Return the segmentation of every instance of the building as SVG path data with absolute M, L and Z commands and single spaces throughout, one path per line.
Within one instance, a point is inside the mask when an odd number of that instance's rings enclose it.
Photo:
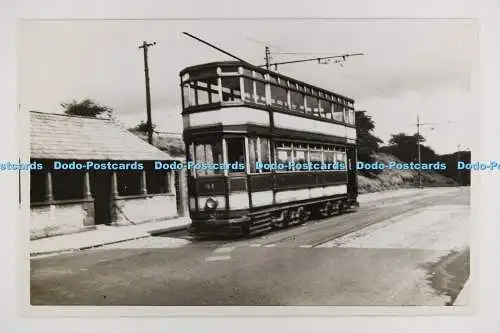
M 112 120 L 36 112 L 30 112 L 31 162 L 43 164 L 42 170 L 30 170 L 31 239 L 86 230 L 100 224 L 117 225 L 129 225 L 168 219 L 182 215 L 182 205 L 178 205 L 176 186 L 176 177 L 172 170 L 155 170 L 155 162 L 169 163 L 178 160 L 149 144 Z M 88 170 L 59 169 L 63 163 L 69 167 L 79 165 L 89 166 Z M 114 166 L 118 170 L 103 170 Z

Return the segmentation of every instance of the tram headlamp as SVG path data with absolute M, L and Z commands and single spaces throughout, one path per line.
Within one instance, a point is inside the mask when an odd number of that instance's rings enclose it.
M 209 198 L 206 200 L 205 207 L 208 209 L 213 210 L 217 208 L 218 204 L 218 203 L 215 199 L 211 198 Z

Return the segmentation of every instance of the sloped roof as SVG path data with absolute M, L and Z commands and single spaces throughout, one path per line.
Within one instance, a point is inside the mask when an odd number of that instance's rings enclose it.
M 60 114 L 53 114 L 31 111 L 30 120 L 31 158 L 48 159 L 95 160 L 171 160 L 172 158 L 168 153 L 164 152 L 145 142 L 111 119 L 101 119 Z
M 153 145 L 159 149 L 167 153 L 171 156 L 177 159 L 181 160 L 185 160 L 185 149 L 184 142 L 181 136 L 155 132 L 153 135 Z M 130 131 L 139 137 L 143 140 L 147 142 L 148 138 L 147 133 L 135 131 Z

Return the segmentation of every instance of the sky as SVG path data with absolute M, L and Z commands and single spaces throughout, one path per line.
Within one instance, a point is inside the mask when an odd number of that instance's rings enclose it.
M 285 61 L 321 56 L 361 53 L 365 55 L 349 58 L 341 64 L 332 63 L 325 65 L 312 62 L 279 66 L 278 72 L 355 99 L 355 110 L 366 110 L 375 122 L 375 134 L 387 143 L 392 134 L 403 132 L 410 134 L 416 133 L 417 113 L 422 123 L 421 133 L 427 140 L 426 144 L 440 154 L 454 152 L 459 144 L 462 149 L 477 147 L 480 115 L 477 96 L 476 77 L 478 50 L 477 25 L 466 21 L 368 20 L 202 20 L 195 21 L 169 20 L 103 21 L 24 21 L 19 24 L 18 65 L 19 104 L 24 111 L 32 110 L 54 113 L 63 113 L 60 103 L 89 98 L 114 109 L 115 116 L 127 126 L 133 126 L 146 118 L 146 103 L 143 52 L 138 47 L 144 40 L 158 43 L 149 52 L 152 118 L 159 131 L 182 133 L 181 100 L 179 72 L 185 67 L 213 61 L 234 60 L 227 56 L 181 33 L 185 31 L 204 39 L 253 64 L 260 65 L 264 63 L 264 49 L 267 44 L 271 51 L 272 61 Z

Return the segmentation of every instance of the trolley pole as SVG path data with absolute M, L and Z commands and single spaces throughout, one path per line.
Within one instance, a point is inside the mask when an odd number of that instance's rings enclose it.
M 271 69 L 270 68 L 270 59 L 271 59 L 270 55 L 270 51 L 268 46 L 266 46 L 265 49 L 265 57 L 266 65 L 265 65 L 267 70 Z
M 148 47 L 156 45 L 156 42 L 150 43 L 143 41 L 142 45 L 138 47 L 143 49 L 144 59 L 144 68 L 145 74 L 146 92 L 147 121 L 148 135 L 148 142 L 153 145 L 153 133 L 151 111 L 151 105 L 150 90 L 149 79 L 148 56 Z
M 418 163 L 420 166 L 421 162 L 421 158 L 420 141 L 419 139 L 420 135 L 420 127 L 419 116 L 417 113 L 417 139 L 416 137 L 417 145 Z M 419 167 L 418 172 L 418 174 L 419 188 L 423 188 L 422 184 L 422 180 L 420 167 Z

